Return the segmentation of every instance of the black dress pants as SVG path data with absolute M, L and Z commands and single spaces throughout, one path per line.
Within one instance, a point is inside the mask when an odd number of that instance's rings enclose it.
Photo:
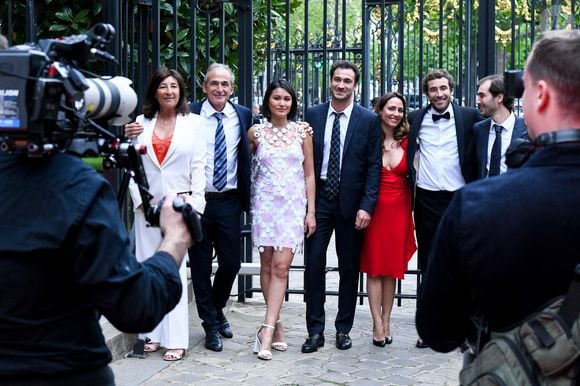
M 223 311 L 231 292 L 232 287 L 241 266 L 240 249 L 241 226 L 240 219 L 242 211 L 239 199 L 236 195 L 223 193 L 210 196 L 206 194 L 206 207 L 202 218 L 203 240 L 189 248 L 189 257 L 193 287 L 198 314 L 206 331 L 217 331 L 220 325 L 219 321 L 223 316 Z M 218 268 L 212 284 L 211 278 L 213 254 L 214 248 L 217 256 Z
M 428 257 L 431 251 L 432 243 L 434 236 L 440 221 L 452 198 L 454 192 L 444 191 L 433 191 L 422 189 L 417 186 L 415 196 L 414 217 L 418 248 L 418 264 L 422 274 L 426 271 L 428 264 Z
M 327 258 L 327 249 L 334 230 L 335 236 L 335 242 L 338 261 L 339 280 L 338 311 L 335 320 L 336 332 L 349 333 L 353 324 L 355 313 L 358 290 L 358 282 L 360 251 L 362 240 L 362 232 L 354 228 L 355 218 L 343 219 L 339 212 L 338 200 L 328 200 L 320 188 L 316 198 L 316 217 L 317 227 L 316 231 L 305 243 L 305 291 L 307 328 L 309 336 L 323 334 L 325 326 L 325 311 L 324 307 L 326 286 L 325 273 Z

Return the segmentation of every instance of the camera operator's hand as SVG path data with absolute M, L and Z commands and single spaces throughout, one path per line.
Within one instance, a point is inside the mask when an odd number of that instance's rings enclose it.
M 125 135 L 126 137 L 134 139 L 135 138 L 142 133 L 144 129 L 142 125 L 138 122 L 131 122 L 133 123 L 126 124 L 124 128 L 125 130 Z
M 184 221 L 182 213 L 175 210 L 172 203 L 176 196 L 175 194 L 168 194 L 165 198 L 160 214 L 160 228 L 163 235 L 163 239 L 158 250 L 170 253 L 174 258 L 178 266 L 180 266 L 188 248 L 192 245 L 192 237 Z M 186 201 L 190 197 L 179 196 Z

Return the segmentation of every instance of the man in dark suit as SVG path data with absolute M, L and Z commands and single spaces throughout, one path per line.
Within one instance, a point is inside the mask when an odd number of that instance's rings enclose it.
M 580 263 L 580 204 L 580 74 L 577 69 L 580 58 L 580 30 L 559 30 L 545 32 L 536 42 L 528 59 L 523 77 L 524 91 L 522 101 L 530 138 L 534 141 L 525 151 L 529 158 L 520 169 L 470 184 L 457 193 L 444 216 L 435 238 L 430 263 L 419 291 L 416 321 L 418 332 L 434 350 L 442 352 L 452 351 L 462 344 L 467 337 L 473 337 L 475 329 L 470 319 L 476 311 L 485 318 L 490 331 L 509 328 L 557 296 L 565 294 L 572 280 L 575 265 Z
M 250 175 L 247 131 L 252 124 L 252 114 L 250 109 L 230 102 L 229 98 L 233 91 L 234 74 L 226 64 L 214 63 L 208 67 L 203 85 L 203 91 L 208 98 L 202 102 L 194 102 L 189 105 L 192 112 L 206 118 L 206 124 L 202 129 L 207 134 L 206 205 L 202 220 L 204 240 L 190 248 L 189 255 L 193 287 L 198 313 L 206 333 L 205 346 L 208 350 L 221 351 L 223 347 L 221 336 L 228 338 L 233 337 L 233 331 L 223 312 L 241 264 L 240 251 L 241 213 L 249 210 Z M 225 135 L 225 152 L 227 156 L 227 171 L 224 175 L 223 187 L 216 179 L 216 132 L 220 123 Z M 217 253 L 218 269 L 211 283 L 213 251 Z
M 306 264 L 305 277 L 306 319 L 309 336 L 301 348 L 303 353 L 313 352 L 324 345 L 325 313 L 324 309 L 326 252 L 334 230 L 340 279 L 338 301 L 338 312 L 335 320 L 336 334 L 336 346 L 340 349 L 348 349 L 353 345 L 349 335 L 353 323 L 356 305 L 360 250 L 363 230 L 367 227 L 377 199 L 380 171 L 380 133 L 379 122 L 376 114 L 354 103 L 354 92 L 360 77 L 359 69 L 349 61 L 336 61 L 330 71 L 331 102 L 309 108 L 304 119 L 313 127 L 314 164 L 317 181 L 316 208 L 317 231 L 306 240 L 305 251 Z
M 526 126 L 523 118 L 517 117 L 513 114 L 514 98 L 506 95 L 504 84 L 504 76 L 495 74 L 482 78 L 478 83 L 476 102 L 481 113 L 488 118 L 483 121 L 474 124 L 474 132 L 476 147 L 476 154 L 478 169 L 478 178 L 485 178 L 503 173 L 508 169 L 505 160 L 505 154 L 510 144 L 516 139 L 528 139 Z
M 423 79 L 423 90 L 430 103 L 426 107 L 409 113 L 410 130 L 407 157 L 412 191 L 414 195 L 414 215 L 418 248 L 418 264 L 421 272 L 426 272 L 431 243 L 439 222 L 455 191 L 467 183 L 477 178 L 473 124 L 482 119 L 477 109 L 461 107 L 451 103 L 454 86 L 453 78 L 444 68 L 430 71 Z M 418 338 L 417 347 L 422 348 L 428 347 Z

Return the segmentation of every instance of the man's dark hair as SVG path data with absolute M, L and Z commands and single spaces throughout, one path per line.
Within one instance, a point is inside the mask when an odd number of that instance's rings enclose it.
M 335 70 L 339 68 L 342 69 L 351 69 L 354 71 L 355 75 L 355 83 L 358 84 L 359 82 L 360 76 L 360 72 L 357 66 L 353 63 L 347 60 L 339 60 L 335 62 L 334 62 L 330 70 L 330 76 L 331 80 L 334 75 Z
M 162 81 L 171 76 L 177 80 L 180 91 L 180 94 L 176 109 L 177 114 L 188 114 L 190 111 L 187 101 L 186 89 L 186 85 L 183 77 L 177 70 L 165 67 L 161 67 L 153 73 L 148 85 L 143 104 L 143 111 L 145 118 L 152 119 L 159 110 L 160 106 L 155 96 L 157 89 Z
M 290 83 L 286 80 L 280 79 L 271 82 L 265 92 L 261 109 L 262 113 L 265 118 L 270 119 L 271 117 L 271 112 L 269 106 L 269 100 L 272 94 L 275 89 L 279 88 L 283 89 L 289 93 L 292 99 L 292 103 L 291 108 L 288 115 L 288 120 L 292 120 L 296 117 L 298 105 L 296 93 Z
M 489 92 L 495 97 L 500 94 L 503 94 L 504 98 L 502 103 L 509 111 L 513 111 L 514 103 L 514 97 L 508 97 L 505 92 L 505 84 L 503 75 L 495 74 L 484 77 L 479 80 L 477 84 L 479 88 L 484 82 L 490 81 Z
M 580 62 L 580 30 L 553 30 L 544 32 L 534 46 L 526 64 L 526 72 L 530 77 L 533 83 L 543 79 L 559 91 L 557 96 L 559 105 L 573 114 L 577 114 L 580 109 L 580 74 L 577 67 Z
M 447 70 L 443 69 L 436 69 L 432 70 L 426 74 L 423 80 L 423 91 L 426 96 L 428 93 L 428 82 L 433 80 L 438 79 L 444 78 L 448 80 L 449 86 L 451 91 L 453 91 L 455 87 L 455 84 L 452 76 Z

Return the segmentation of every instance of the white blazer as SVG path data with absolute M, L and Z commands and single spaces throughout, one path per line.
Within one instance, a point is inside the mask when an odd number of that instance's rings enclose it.
M 142 114 L 135 119 L 143 126 L 144 130 L 134 141 L 137 145 L 146 145 L 147 154 L 141 156 L 146 176 L 148 180 L 149 190 L 157 202 L 169 192 L 183 192 L 190 191 L 193 199 L 192 205 L 198 212 L 203 213 L 205 208 L 205 192 L 206 140 L 202 128 L 204 122 L 201 116 L 191 113 L 187 115 L 177 115 L 173 137 L 163 164 L 159 164 L 152 145 L 152 136 L 157 118 L 146 119 Z M 139 207 L 142 203 L 138 188 L 132 180 L 129 187 L 132 200 L 135 208 Z

